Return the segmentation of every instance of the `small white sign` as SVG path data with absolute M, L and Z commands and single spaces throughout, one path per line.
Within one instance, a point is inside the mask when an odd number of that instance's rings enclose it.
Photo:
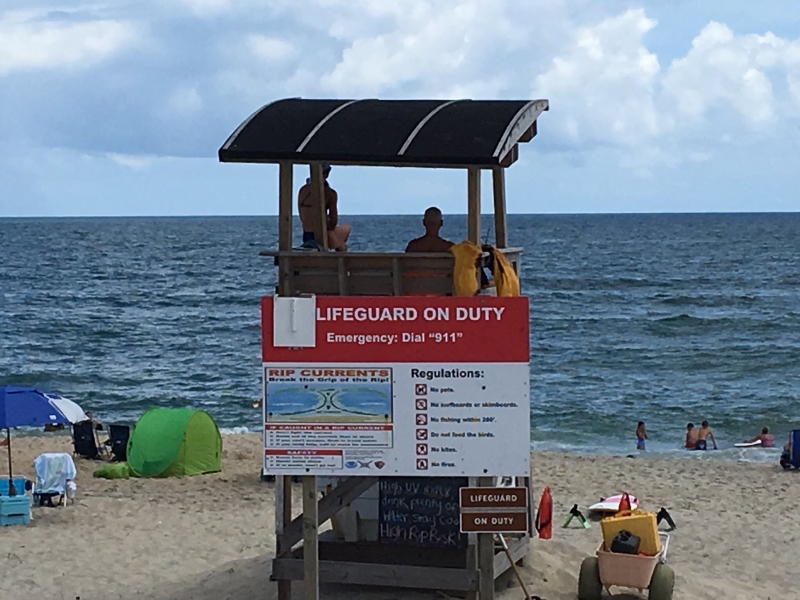
M 273 345 L 277 347 L 309 348 L 316 346 L 316 297 L 300 298 L 274 296 Z

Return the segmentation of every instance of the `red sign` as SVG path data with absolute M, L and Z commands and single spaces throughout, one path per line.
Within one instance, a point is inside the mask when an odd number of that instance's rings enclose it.
M 273 296 L 262 298 L 262 354 L 264 363 L 323 363 L 338 362 L 359 363 L 449 363 L 456 369 L 459 363 L 529 363 L 529 309 L 526 297 L 382 297 L 363 296 L 359 297 L 320 296 L 316 298 L 316 346 L 300 348 L 274 347 L 273 342 Z M 427 395 L 426 384 L 418 384 L 417 396 Z M 424 380 L 437 376 L 421 371 L 417 377 Z

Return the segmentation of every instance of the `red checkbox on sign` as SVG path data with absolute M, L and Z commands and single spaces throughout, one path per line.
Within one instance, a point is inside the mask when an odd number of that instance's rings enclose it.
M 426 444 L 417 444 L 416 447 L 416 454 L 419 455 L 423 455 L 423 456 L 428 454 L 428 445 Z
M 426 414 L 417 414 L 416 417 L 416 423 L 418 426 L 427 425 L 428 421 L 428 418 Z
M 425 384 L 416 384 L 415 387 L 415 394 L 418 395 L 427 395 L 428 389 L 427 385 Z
M 428 438 L 428 430 L 426 429 L 417 429 L 416 432 L 416 439 L 419 440 L 427 440 Z
M 416 409 L 419 410 L 427 410 L 428 406 L 427 400 L 425 399 L 417 399 L 416 402 Z
M 428 468 L 428 460 L 426 459 L 417 459 L 416 464 L 417 471 L 418 470 L 427 470 Z

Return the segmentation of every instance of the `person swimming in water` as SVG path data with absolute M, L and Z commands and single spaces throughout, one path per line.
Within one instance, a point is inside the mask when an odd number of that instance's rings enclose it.
M 768 427 L 762 427 L 761 433 L 748 440 L 745 440 L 745 443 L 749 443 L 760 442 L 762 447 L 774 447 L 774 435 L 769 433 Z
M 639 421 L 637 425 L 636 431 L 637 445 L 637 450 L 641 451 L 645 451 L 645 440 L 648 439 L 645 427 L 645 423 L 643 421 Z
M 696 443 L 698 435 L 698 431 L 695 427 L 693 423 L 688 423 L 685 441 L 685 448 L 693 450 L 696 449 Z

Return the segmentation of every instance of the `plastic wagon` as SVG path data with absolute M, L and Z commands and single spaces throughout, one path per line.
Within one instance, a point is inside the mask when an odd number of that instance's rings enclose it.
M 635 588 L 641 592 L 648 588 L 648 600 L 671 600 L 674 588 L 674 571 L 666 564 L 666 559 L 669 542 L 669 535 L 659 531 L 659 536 L 663 538 L 662 549 L 656 556 L 630 555 L 606 551 L 603 543 L 600 544 L 595 557 L 587 557 L 581 565 L 578 585 L 579 589 L 578 600 L 600 600 L 604 587 L 608 592 L 612 586 Z

